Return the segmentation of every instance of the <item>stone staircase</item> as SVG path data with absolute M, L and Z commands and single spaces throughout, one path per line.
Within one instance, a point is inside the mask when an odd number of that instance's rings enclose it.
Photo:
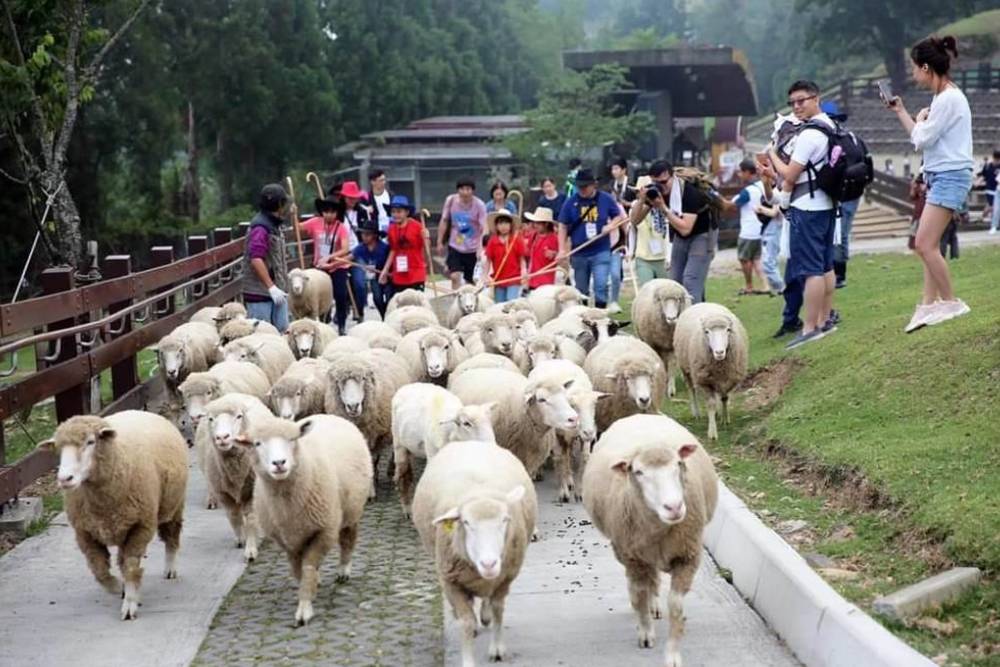
M 882 205 L 862 200 L 854 221 L 852 235 L 853 239 L 861 239 L 903 237 L 908 235 L 910 217 Z

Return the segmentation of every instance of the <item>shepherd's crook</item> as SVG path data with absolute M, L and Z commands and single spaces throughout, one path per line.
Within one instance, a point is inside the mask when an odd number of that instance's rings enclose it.
M 424 238 L 424 246 L 427 258 L 427 266 L 430 278 L 432 289 L 436 299 L 439 295 L 435 277 L 433 259 L 430 247 L 429 235 Z M 427 233 L 427 227 L 426 218 L 430 216 L 429 209 L 422 208 L 419 213 L 421 223 L 423 227 L 423 233 Z
M 300 269 L 306 269 L 305 264 L 298 214 L 293 182 L 291 176 L 286 176 L 286 181 L 289 191 L 288 193 L 291 201 L 290 210 L 290 215 L 295 236 L 299 258 Z

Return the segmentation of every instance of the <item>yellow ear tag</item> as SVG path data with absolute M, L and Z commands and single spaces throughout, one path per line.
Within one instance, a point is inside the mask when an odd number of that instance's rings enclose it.
M 444 528 L 445 533 L 450 535 L 454 532 L 455 528 L 456 520 L 453 519 L 449 519 L 442 522 L 443 530 Z

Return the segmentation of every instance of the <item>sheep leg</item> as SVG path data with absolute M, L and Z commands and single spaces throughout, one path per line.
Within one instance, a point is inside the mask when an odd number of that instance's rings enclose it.
M 246 527 L 244 523 L 244 515 L 241 508 L 231 503 L 223 503 L 226 505 L 227 517 L 230 523 L 236 539 L 236 548 L 244 548 L 246 542 L 245 535 Z
M 718 434 L 716 418 L 716 414 L 718 407 L 719 400 L 718 393 L 713 390 L 707 395 L 706 404 L 708 416 L 708 430 L 707 435 L 710 440 L 718 440 Z
M 729 403 L 729 397 L 728 393 L 721 395 L 721 399 L 723 418 L 725 424 L 728 425 L 730 424 L 730 418 L 728 405 Z
M 257 524 L 256 514 L 252 510 L 252 505 L 244 505 L 243 512 L 243 524 L 245 540 L 244 557 L 247 563 L 257 560 L 258 552 L 258 536 L 259 528 Z
M 503 635 L 503 619 L 505 608 L 505 601 L 509 588 L 509 582 L 499 587 L 489 599 L 483 601 L 484 610 L 487 606 L 491 610 L 492 624 L 492 629 L 488 655 L 490 661 L 503 661 L 507 653 Z
M 553 451 L 554 466 L 555 466 L 560 483 L 560 489 L 558 498 L 560 502 L 570 502 L 570 495 L 574 488 L 573 478 L 571 445 L 562 434 L 558 434 L 556 446 Z
M 670 624 L 666 648 L 665 667 L 682 667 L 682 662 L 679 647 L 685 628 L 685 620 L 683 610 L 683 600 L 690 588 L 698 566 L 697 559 L 693 559 L 672 571 L 670 591 L 668 595 L 668 612 Z
M 476 627 L 476 619 L 472 597 L 453 584 L 442 580 L 441 584 L 444 595 L 451 605 L 454 615 L 461 625 L 462 629 L 462 667 L 475 667 L 474 652 L 474 642 Z
M 122 595 L 122 584 L 117 577 L 110 573 L 110 555 L 107 546 L 97 540 L 89 533 L 77 530 L 75 534 L 78 546 L 85 557 L 89 568 L 97 581 L 105 590 L 114 595 Z
M 136 619 L 140 598 L 139 593 L 143 571 L 141 564 L 147 546 L 153 537 L 154 531 L 153 527 L 140 524 L 136 524 L 129 531 L 124 542 L 119 548 L 119 561 L 124 580 L 124 596 L 121 609 L 121 620 L 132 620 Z M 176 530 L 179 541 L 179 522 Z
M 689 395 L 690 407 L 693 417 L 700 417 L 699 409 L 697 399 L 697 387 L 692 381 L 690 375 L 684 372 L 684 378 L 689 390 Z
M 217 509 L 218 506 L 218 502 L 214 494 L 211 490 L 206 491 L 205 508 L 211 510 Z
M 581 476 L 589 458 L 589 444 L 585 442 L 580 438 L 576 438 L 573 442 L 570 451 L 571 460 L 570 461 L 573 483 L 574 497 L 575 501 L 582 502 L 582 483 L 576 483 L 576 474 L 578 471 Z M 578 450 L 575 457 L 576 461 L 573 460 L 574 450 Z M 575 470 L 573 467 L 575 463 Z
M 676 394 L 676 386 L 675 375 L 676 365 L 673 353 L 671 352 L 666 352 L 662 358 L 667 378 L 667 396 L 672 399 Z
M 652 648 L 655 643 L 655 631 L 651 618 L 651 596 L 655 595 L 658 590 L 658 573 L 647 564 L 636 561 L 632 561 L 626 564 L 626 573 L 631 604 L 638 617 L 638 642 L 640 648 Z
M 295 615 L 295 626 L 305 626 L 314 615 L 313 606 L 319 583 L 319 569 L 322 562 L 332 545 L 332 541 L 325 532 L 319 532 L 307 541 L 300 552 L 299 559 L 301 570 L 301 577 L 299 581 L 298 600 L 298 605 Z
M 158 533 L 160 538 L 165 544 L 165 564 L 164 577 L 167 579 L 176 579 L 178 575 L 176 565 L 177 554 L 180 544 L 180 536 L 183 523 L 182 514 L 173 520 L 163 523 L 158 526 Z
M 357 525 L 346 525 L 341 528 L 339 535 L 339 566 L 336 580 L 342 583 L 348 581 L 351 575 L 351 560 L 358 536 L 358 529 Z
M 410 451 L 404 447 L 398 446 L 394 446 L 394 482 L 399 494 L 404 516 L 409 518 L 413 499 L 414 488 L 413 487 L 413 471 Z

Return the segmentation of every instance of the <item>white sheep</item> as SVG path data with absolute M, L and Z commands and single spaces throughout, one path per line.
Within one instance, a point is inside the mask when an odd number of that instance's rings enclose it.
M 184 437 L 169 421 L 159 415 L 140 411 L 123 411 L 104 418 L 96 416 L 74 416 L 58 426 L 52 439 L 39 446 L 56 452 L 60 458 L 56 480 L 64 493 L 66 513 L 89 568 L 99 584 L 116 597 L 122 595 L 121 620 L 136 619 L 140 598 L 139 593 L 143 571 L 141 562 L 155 533 L 165 542 L 165 578 L 177 578 L 176 560 L 180 539 L 188 474 L 187 446 Z M 117 546 L 117 561 L 125 586 L 110 572 L 109 549 Z
M 267 376 L 260 368 L 249 362 L 222 361 L 214 365 L 205 372 L 191 373 L 179 387 L 179 391 L 182 397 L 185 411 L 193 424 L 197 425 L 205 413 L 206 404 L 226 394 L 239 393 L 252 395 L 261 400 L 265 399 L 271 386 Z
M 585 306 L 572 306 L 557 317 L 544 325 L 540 331 L 546 333 L 565 336 L 576 342 L 589 352 L 598 344 L 617 334 L 619 330 L 627 326 L 631 322 L 614 320 L 605 309 L 593 308 Z
M 516 334 L 515 323 L 513 316 L 502 313 L 487 314 L 483 321 L 479 336 L 482 346 L 481 351 L 474 341 L 470 341 L 470 352 L 475 349 L 477 353 L 482 352 L 498 354 L 511 358 L 524 373 L 528 370 L 529 364 L 526 352 L 523 344 L 521 344 Z
M 480 353 L 469 357 L 458 365 L 449 375 L 448 381 L 450 386 L 458 376 L 467 371 L 473 369 L 501 369 L 517 373 L 521 373 L 521 369 L 510 359 L 501 355 L 486 353 Z
M 508 371 L 487 369 L 471 369 L 461 374 L 449 388 L 465 404 L 482 404 L 493 401 L 498 404 L 493 413 L 493 427 L 497 443 L 515 454 L 532 476 L 536 475 L 556 442 L 555 429 L 575 429 L 579 420 L 567 397 L 567 389 L 573 385 L 571 381 L 559 383 L 546 378 L 530 381 L 521 374 Z
M 233 341 L 250 335 L 255 333 L 272 335 L 277 336 L 281 335 L 277 328 L 270 323 L 262 320 L 249 318 L 238 318 L 229 321 L 219 329 L 219 344 L 221 348 Z
M 328 324 L 311 319 L 299 319 L 290 323 L 285 335 L 289 347 L 296 359 L 320 357 L 328 344 L 338 337 L 337 331 Z
M 651 617 L 660 618 L 660 571 L 670 573 L 670 592 L 668 596 L 669 633 L 666 645 L 666 666 L 681 667 L 679 644 L 684 632 L 683 598 L 690 589 L 701 559 L 703 529 L 712 517 L 717 503 L 718 483 L 711 459 L 692 434 L 672 419 L 663 415 L 635 415 L 616 422 L 600 438 L 583 474 L 583 502 L 596 527 L 610 539 L 616 557 L 625 567 L 631 603 L 638 617 L 638 641 L 641 648 L 652 648 L 656 639 Z
M 459 321 L 453 328 L 462 340 L 463 344 L 467 346 L 470 338 L 478 335 L 486 316 L 484 313 L 474 313 L 462 317 Z
M 237 319 L 243 319 L 247 317 L 247 310 L 243 304 L 235 301 L 223 304 L 219 309 L 215 317 L 214 324 L 220 331 L 223 326 L 230 321 Z
M 625 336 L 615 336 L 596 346 L 588 355 L 583 366 L 595 389 L 612 394 L 609 398 L 600 402 L 597 411 L 598 431 L 603 432 L 616 420 L 633 414 L 647 412 L 659 412 L 665 395 L 666 375 L 660 358 L 648 345 L 636 338 Z
M 446 324 L 448 328 L 454 328 L 462 317 L 477 312 L 484 312 L 493 304 L 486 292 L 472 285 L 463 285 L 451 295 L 451 303 L 447 311 Z
M 529 371 L 542 362 L 553 359 L 564 359 L 582 367 L 586 357 L 587 353 L 580 345 L 573 340 L 562 335 L 537 333 L 525 342 L 524 347 L 528 362 Z
M 197 322 L 206 323 L 215 326 L 220 311 L 220 307 L 214 306 L 209 306 L 198 309 L 189 319 L 188 322 Z
M 239 444 L 247 440 L 250 424 L 266 419 L 271 416 L 266 406 L 257 397 L 238 393 L 231 393 L 210 402 L 206 407 L 206 418 L 199 423 L 195 438 L 196 455 L 207 483 L 209 496 L 224 507 L 236 538 L 236 547 L 244 549 L 244 557 L 248 562 L 256 559 L 258 552 L 258 535 L 253 509 L 254 474 L 253 453 Z
M 322 353 L 321 358 L 327 361 L 332 361 L 341 356 L 352 356 L 356 354 L 370 349 L 366 340 L 348 335 L 349 336 L 340 336 L 327 344 Z
M 385 349 L 396 350 L 402 336 L 393 328 L 381 321 L 366 321 L 358 324 L 349 329 L 347 335 L 353 337 L 358 338 L 368 343 L 369 347 L 377 347 Z
M 555 469 L 560 482 L 559 499 L 563 502 L 569 502 L 571 495 L 577 500 L 581 500 L 580 487 L 575 481 L 577 469 L 582 472 L 597 436 L 596 417 L 596 410 L 598 402 L 610 396 L 606 393 L 594 390 L 590 380 L 582 368 L 566 360 L 554 359 L 539 364 L 528 376 L 529 381 L 536 381 L 542 378 L 550 378 L 557 382 L 573 381 L 567 392 L 570 404 L 577 413 L 579 421 L 574 429 L 556 429 L 556 445 L 552 452 Z
M 391 441 L 391 401 L 397 390 L 411 381 L 407 367 L 394 354 L 384 350 L 370 350 L 351 356 L 341 355 L 330 362 L 325 391 L 325 412 L 345 418 L 354 423 L 366 438 L 376 471 L 384 447 Z M 375 487 L 373 482 L 370 489 L 371 497 L 375 498 Z
M 558 285 L 544 285 L 532 290 L 527 299 L 536 315 L 539 324 L 543 325 L 556 317 L 567 308 L 583 303 L 586 299 L 573 287 Z
M 168 390 L 175 395 L 178 385 L 192 372 L 204 372 L 217 360 L 219 337 L 215 327 L 203 322 L 188 322 L 178 326 L 168 335 L 160 339 L 157 348 L 159 369 Z
M 288 272 L 289 298 L 289 308 L 294 319 L 310 318 L 323 321 L 327 319 L 333 303 L 332 279 L 328 273 L 317 269 L 305 269 L 295 268 Z
M 473 651 L 476 622 L 474 603 L 476 596 L 482 600 L 480 615 L 484 626 L 493 626 L 488 657 L 498 661 L 507 657 L 503 634 L 505 600 L 511 585 L 519 572 L 537 520 L 537 500 L 531 480 L 521 463 L 509 452 L 485 441 L 452 442 L 430 460 L 417 486 L 413 504 L 413 520 L 426 551 L 434 557 L 443 593 L 462 626 L 462 667 L 474 667 Z
M 716 412 L 721 401 L 724 422 L 729 424 L 728 396 L 748 374 L 749 342 L 746 331 L 738 317 L 722 305 L 711 303 L 702 303 L 691 306 L 683 312 L 677 322 L 674 339 L 674 349 L 679 367 L 689 388 L 692 414 L 698 416 L 697 392 L 699 388 L 707 392 L 708 438 L 714 440 L 718 439 Z
M 396 293 L 392 296 L 387 304 L 386 311 L 386 316 L 399 308 L 407 306 L 417 306 L 433 311 L 433 306 L 429 296 L 423 291 L 412 289 L 405 289 Z
M 526 311 L 534 314 L 534 310 L 526 297 L 520 297 L 489 306 L 485 312 L 490 313 L 499 312 L 509 314 L 513 314 L 519 311 Z
M 326 374 L 330 364 L 325 360 L 305 357 L 293 363 L 270 389 L 267 396 L 273 412 L 281 418 L 294 421 L 324 411 Z
M 492 402 L 481 405 L 463 405 L 460 399 L 449 391 L 437 385 L 419 382 L 404 386 L 397 391 L 392 401 L 392 437 L 395 467 L 394 479 L 404 511 L 408 517 L 413 493 L 413 458 L 430 459 L 449 442 L 464 440 L 496 441 L 492 426 L 492 411 L 496 404 Z
M 446 329 L 439 327 L 426 327 L 405 335 L 397 346 L 396 353 L 407 366 L 410 376 L 415 382 L 428 382 L 446 386 L 449 375 L 460 363 L 468 358 L 468 354 L 456 335 Z
M 520 309 L 511 311 L 510 315 L 513 319 L 514 323 L 515 334 L 518 340 L 523 342 L 527 341 L 540 332 L 537 319 L 533 311 L 529 309 Z
M 224 361 L 242 361 L 252 363 L 263 370 L 272 385 L 295 360 L 293 355 L 282 337 L 269 334 L 253 334 L 228 343 L 222 350 L 222 356 Z
M 264 536 L 274 539 L 287 555 L 293 575 L 299 583 L 297 608 L 294 617 L 296 625 L 306 625 L 314 615 L 313 605 L 319 582 L 319 570 L 328 551 L 337 543 L 340 550 L 338 581 L 348 580 L 351 569 L 351 558 L 358 536 L 358 529 L 373 476 L 372 467 L 364 437 L 354 425 L 341 418 L 328 415 L 316 415 L 296 423 L 274 418 L 251 424 L 251 436 L 257 480 L 254 492 L 254 512 Z
M 681 313 L 692 304 L 692 298 L 682 284 L 668 279 L 655 279 L 648 282 L 641 287 L 631 307 L 631 316 L 636 336 L 648 344 L 659 354 L 664 365 L 667 376 L 667 395 L 672 398 L 676 393 L 675 379 L 676 363 L 676 356 L 674 352 L 674 332 L 677 321 Z
M 424 327 L 439 326 L 439 321 L 433 310 L 420 306 L 409 305 L 399 307 L 393 311 L 386 314 L 385 323 L 403 336 Z

